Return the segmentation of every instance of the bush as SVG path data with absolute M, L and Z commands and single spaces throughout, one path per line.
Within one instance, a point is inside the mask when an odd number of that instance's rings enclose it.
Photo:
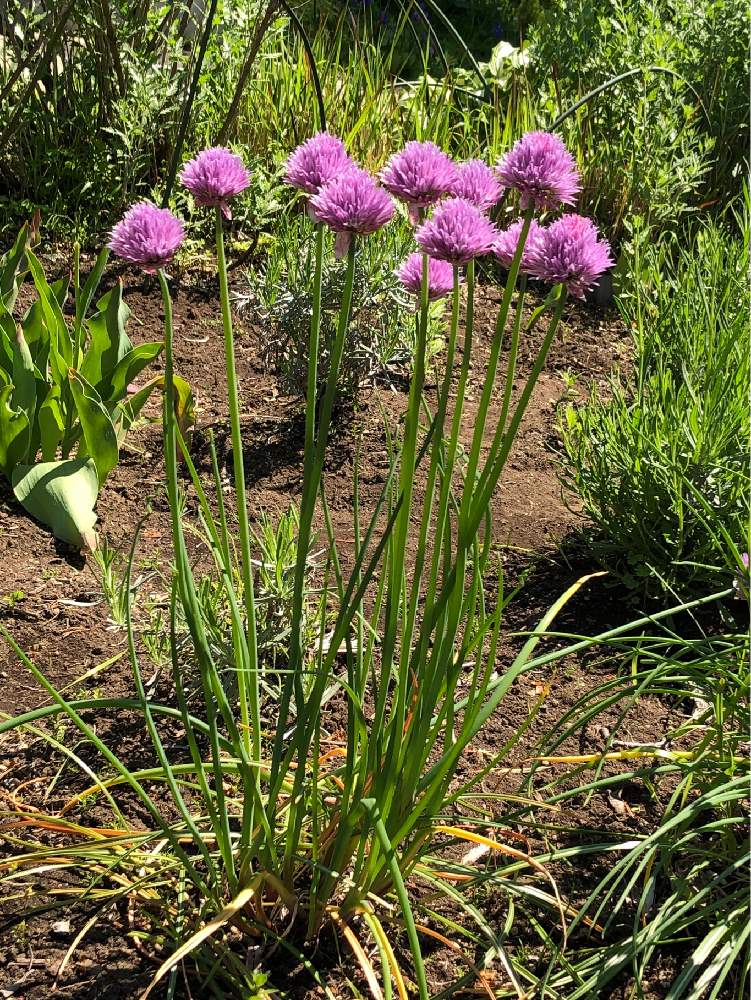
M 593 388 L 587 403 L 568 405 L 562 423 L 564 454 L 561 481 L 581 499 L 598 532 L 594 549 L 607 567 L 635 589 L 688 584 L 699 585 L 736 566 L 728 550 L 728 536 L 740 543 L 747 535 L 749 504 L 748 450 L 749 430 L 748 385 L 749 360 L 747 267 L 748 263 L 748 230 L 740 241 L 723 226 L 712 223 L 699 226 L 689 249 L 678 239 L 667 239 L 640 254 L 637 243 L 635 295 L 620 302 L 625 321 L 635 330 L 636 369 L 633 375 L 613 374 L 606 394 Z
M 551 120 L 597 86 L 626 71 L 657 65 L 685 77 L 685 81 L 665 73 L 650 72 L 627 79 L 592 99 L 562 125 L 561 132 L 572 149 L 578 149 L 583 169 L 584 188 L 579 202 L 597 216 L 611 221 L 611 231 L 620 232 L 631 215 L 640 214 L 656 227 L 671 226 L 704 198 L 713 155 L 738 157 L 748 140 L 736 146 L 734 130 L 710 129 L 688 84 L 698 86 L 694 68 L 699 53 L 694 40 L 694 8 L 700 8 L 707 19 L 712 2 L 693 4 L 691 15 L 682 16 L 661 0 L 640 0 L 636 3 L 613 0 L 603 4 L 553 0 L 530 37 L 532 68 L 540 94 L 538 101 L 544 119 Z M 734 86 L 744 67 L 732 60 L 717 73 L 716 86 L 719 95 Z
M 353 400 L 363 382 L 384 375 L 394 364 L 407 368 L 411 362 L 415 346 L 414 309 L 395 273 L 394 263 L 406 255 L 410 246 L 410 235 L 393 226 L 393 231 L 375 236 L 362 247 L 356 264 L 354 301 L 344 354 L 339 368 L 338 391 L 343 400 Z M 264 323 L 263 359 L 279 381 L 282 392 L 303 398 L 306 394 L 310 328 L 313 300 L 311 291 L 314 262 L 313 236 L 305 229 L 302 215 L 297 214 L 287 225 L 280 224 L 278 236 L 270 246 L 263 268 L 246 272 L 250 292 L 237 298 L 240 308 L 254 312 Z M 339 262 L 328 262 L 324 265 L 320 346 L 318 366 L 322 381 L 327 377 L 344 279 L 344 269 Z M 445 310 L 441 301 L 430 307 L 429 353 L 433 353 L 443 336 L 439 321 Z

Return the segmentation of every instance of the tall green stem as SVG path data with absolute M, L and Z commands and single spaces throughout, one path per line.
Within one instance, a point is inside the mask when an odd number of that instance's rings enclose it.
M 238 687 L 243 734 L 247 752 L 255 763 L 260 762 L 261 745 L 260 703 L 256 635 L 256 622 L 247 503 L 244 470 L 243 449 L 231 310 L 230 306 L 221 209 L 217 205 L 215 212 L 217 259 L 224 338 L 234 475 L 240 547 L 244 605 L 246 617 L 246 638 L 249 663 L 238 664 Z

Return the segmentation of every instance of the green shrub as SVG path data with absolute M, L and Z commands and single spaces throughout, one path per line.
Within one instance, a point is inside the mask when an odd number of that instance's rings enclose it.
M 704 198 L 713 155 L 726 155 L 726 140 L 732 136 L 710 130 L 689 84 L 696 86 L 695 74 L 686 59 L 696 57 L 692 17 L 681 16 L 662 0 L 612 1 L 593 5 L 582 0 L 553 0 L 530 37 L 531 73 L 538 89 L 537 104 L 543 121 L 549 121 L 606 80 L 633 69 L 662 66 L 686 79 L 652 71 L 626 79 L 591 100 L 560 127 L 569 147 L 578 150 L 583 170 L 583 189 L 579 202 L 597 217 L 610 220 L 611 232 L 620 232 L 631 215 L 640 214 L 658 228 L 670 227 Z M 721 92 L 729 83 L 719 70 L 716 84 Z M 690 5 L 704 9 L 714 6 L 708 2 Z
M 597 531 L 594 547 L 604 563 L 630 586 L 647 589 L 693 583 L 697 585 L 721 572 L 732 572 L 735 562 L 728 550 L 728 535 L 740 545 L 748 531 L 749 505 L 748 449 L 749 433 L 748 381 L 749 365 L 748 308 L 748 229 L 742 241 L 712 222 L 698 227 L 688 248 L 677 238 L 664 240 L 657 246 L 637 247 L 635 293 L 620 302 L 624 318 L 634 330 L 636 353 L 634 374 L 614 373 L 605 392 L 593 388 L 588 402 L 568 405 L 562 424 L 564 455 L 562 478 L 566 486 L 579 496 Z

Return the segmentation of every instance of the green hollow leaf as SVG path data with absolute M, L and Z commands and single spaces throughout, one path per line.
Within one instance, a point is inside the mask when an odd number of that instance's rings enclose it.
M 65 460 L 17 466 L 13 473 L 12 484 L 16 498 L 28 513 L 51 529 L 54 535 L 61 540 L 81 548 L 95 549 L 97 543 L 96 534 L 93 529 L 96 519 L 94 508 L 98 494 L 99 485 L 96 466 L 91 458 L 78 458 Z
M 47 394 L 39 409 L 37 419 L 39 430 L 42 457 L 44 461 L 53 461 L 64 434 L 64 420 L 60 404 L 61 393 L 59 387 L 53 383 L 50 386 Z
M 109 472 L 118 463 L 119 455 L 117 435 L 111 418 L 98 393 L 79 372 L 69 369 L 69 381 L 84 437 L 87 452 L 94 461 L 101 486 Z
M 14 467 L 25 458 L 28 448 L 30 433 L 29 421 L 25 413 L 12 407 L 10 400 L 15 387 L 9 383 L 0 390 L 0 467 L 7 477 L 11 478 Z

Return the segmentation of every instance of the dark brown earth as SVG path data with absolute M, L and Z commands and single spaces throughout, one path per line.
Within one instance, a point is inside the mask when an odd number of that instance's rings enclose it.
M 562 498 L 555 467 L 556 410 L 569 391 L 564 373 L 603 382 L 613 365 L 628 361 L 630 338 L 617 316 L 577 303 L 568 306 L 545 372 L 540 378 L 492 508 L 495 539 L 508 584 L 526 577 L 526 585 L 508 610 L 508 633 L 532 627 L 557 596 L 577 578 L 596 569 L 569 541 L 581 519 Z M 23 513 L 4 482 L 0 484 L 0 622 L 55 687 L 116 697 L 133 695 L 133 684 L 126 656 L 88 678 L 86 673 L 125 649 L 125 633 L 110 622 L 93 562 L 59 544 Z M 236 335 L 251 519 L 264 510 L 275 519 L 299 496 L 302 474 L 302 422 L 300 401 L 279 395 L 273 378 L 260 363 L 264 327 L 237 319 Z M 220 317 L 215 284 L 203 274 L 189 273 L 174 282 L 174 302 L 177 369 L 193 386 L 198 407 L 194 451 L 201 476 L 210 483 L 207 430 L 215 432 L 221 463 L 231 462 L 227 442 L 227 407 Z M 169 535 L 157 401 L 146 412 L 155 421 L 136 430 L 98 499 L 99 529 L 113 546 L 129 547 L 137 522 L 148 512 L 138 545 L 136 567 L 145 575 L 167 567 Z M 463 761 L 461 776 L 473 774 L 508 737 L 543 692 L 547 693 L 537 718 L 508 763 L 516 773 L 490 773 L 480 787 L 488 796 L 517 788 L 538 740 L 578 697 L 618 669 L 617 663 L 573 660 L 554 673 L 542 671 L 522 677 Z M 387 465 L 381 407 L 394 428 L 404 412 L 406 395 L 392 384 L 365 386 L 353 412 L 346 415 L 336 435 L 325 479 L 335 530 L 345 556 L 351 549 L 352 472 L 356 438 L 360 440 L 360 473 L 364 513 L 375 503 Z M 57 987 L 60 995 L 85 1000 L 96 997 L 135 998 L 147 984 L 154 967 L 132 946 L 123 912 L 116 911 L 94 928 L 68 965 Z M 72 936 L 90 913 L 73 909 L 70 934 L 56 935 L 54 921 L 42 916 L 9 930 L 0 923 L 1 996 L 46 998 Z M 584 806 L 567 806 L 556 819 L 563 827 L 626 832 L 648 829 L 659 813 L 659 802 L 649 801 L 638 788 L 622 789 L 627 811 L 598 796 Z M 600 577 L 581 590 L 560 620 L 562 629 L 590 635 L 636 616 L 620 592 Z M 34 756 L 40 745 L 29 735 L 12 734 L 0 743 L 0 777 L 7 791 L 24 784 L 22 800 L 29 806 L 39 801 L 57 765 Z M 152 280 L 123 270 L 126 300 L 134 314 L 128 331 L 133 341 L 160 339 L 162 316 L 158 289 Z M 0 645 L 0 711 L 13 715 L 48 701 L 6 644 Z M 481 288 L 475 324 L 479 346 L 473 365 L 466 426 L 471 430 L 499 295 L 490 284 Z M 621 738 L 641 743 L 657 740 L 674 719 L 677 707 L 646 701 L 625 722 Z M 135 720 L 100 720 L 98 732 L 116 736 L 121 757 L 141 761 L 152 752 L 145 733 Z M 444 950 L 435 948 L 429 967 L 437 986 L 460 968 Z M 590 733 L 566 744 L 559 753 L 601 748 L 603 736 Z M 540 333 L 522 350 L 521 375 L 528 371 Z M 144 590 L 157 594 L 165 587 L 157 574 L 144 584 Z M 568 886 L 573 902 L 584 894 L 582 885 Z M 308 989 L 297 978 L 289 987 L 296 996 Z M 500 655 L 506 659 L 518 643 L 509 638 Z M 331 986 L 345 982 L 332 966 Z M 651 997 L 664 996 L 656 979 Z

